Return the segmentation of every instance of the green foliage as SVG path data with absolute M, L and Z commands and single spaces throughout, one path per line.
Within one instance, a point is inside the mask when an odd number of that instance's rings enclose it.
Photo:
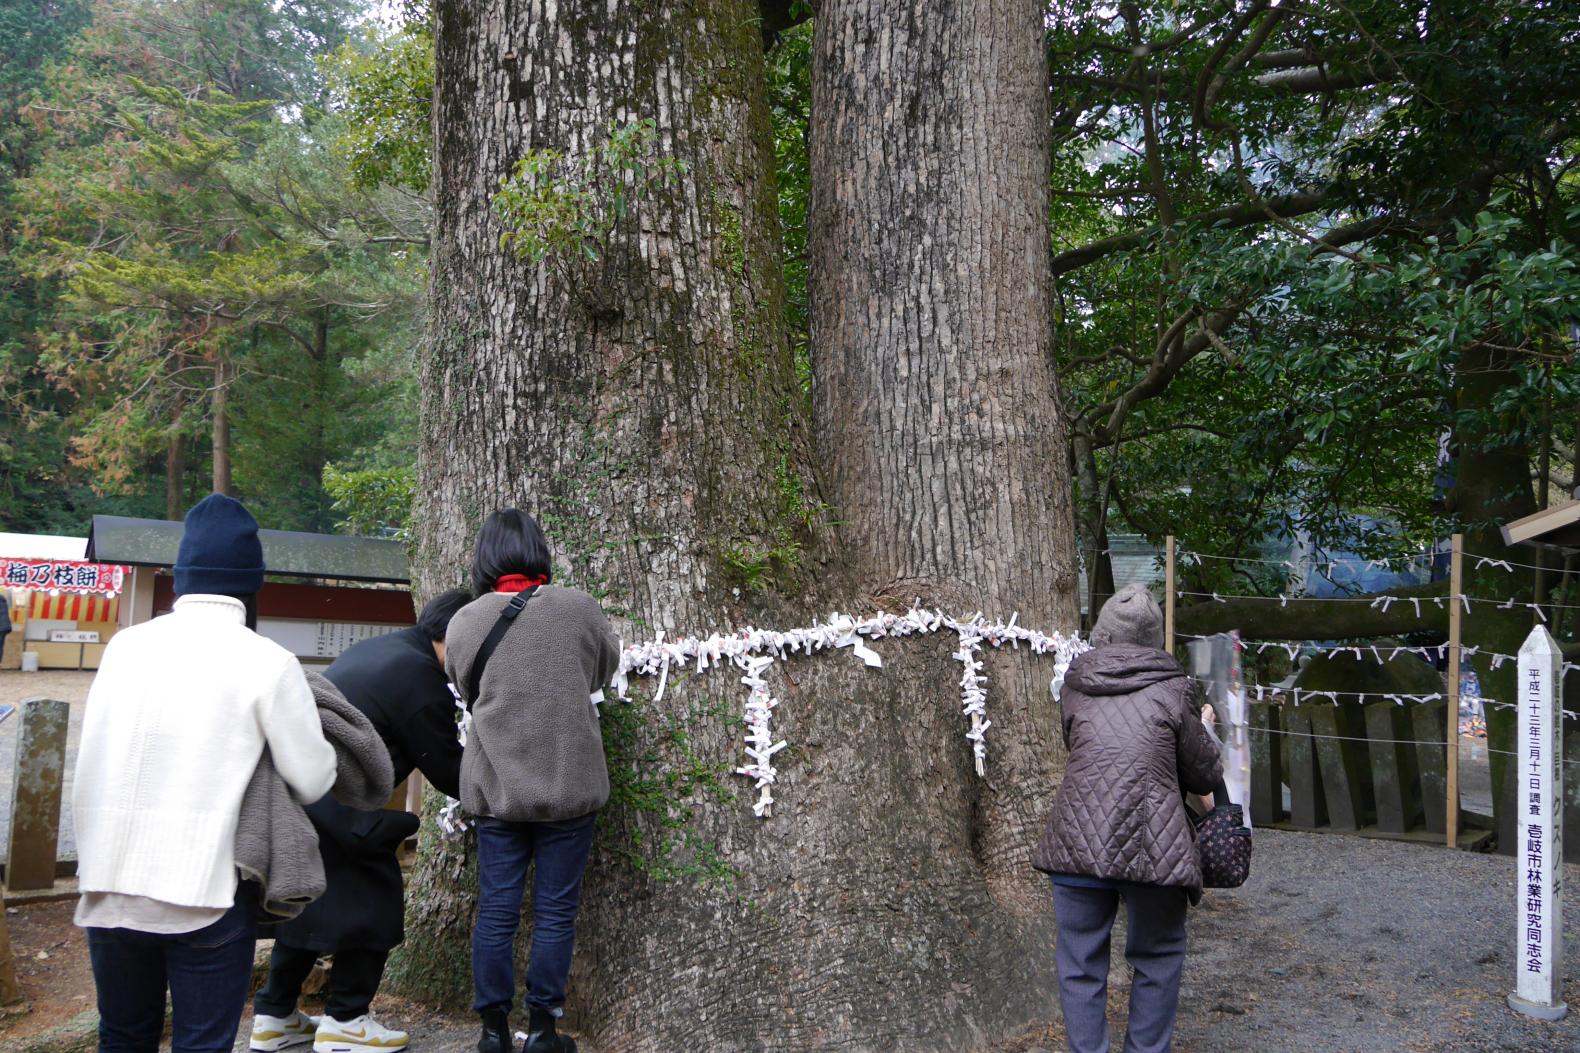
M 1056 339 L 1066 408 L 1075 436 L 1093 444 L 1082 528 L 1089 545 L 1097 518 L 1204 551 L 1257 555 L 1269 538 L 1295 536 L 1370 553 L 1430 541 L 1464 518 L 1437 458 L 1442 438 L 1456 457 L 1495 445 L 1532 451 L 1558 420 L 1574 418 L 1580 381 L 1569 342 L 1580 253 L 1575 144 L 1580 127 L 1580 59 L 1566 43 L 1576 23 L 1563 4 L 1503 2 L 1416 10 L 1379 2 L 1254 8 L 1171 1 L 1102 10 L 1063 1 L 1050 5 L 1048 42 L 1054 78 L 1053 251 L 1090 250 L 1057 279 Z M 1466 401 L 1464 381 L 1494 368 L 1501 389 L 1487 406 Z M 1504 481 L 1504 509 L 1530 500 L 1528 479 Z
M 432 34 L 425 25 L 408 24 L 394 34 L 380 34 L 369 28 L 361 37 L 349 39 L 323 60 L 334 109 L 344 117 L 344 130 L 338 145 L 344 156 L 346 167 L 363 190 L 384 185 L 402 187 L 421 194 L 427 190 L 430 178 L 432 145 L 431 116 L 434 70 Z
M 81 502 L 91 495 L 81 479 L 74 477 L 65 463 L 68 435 L 63 419 L 69 405 L 40 369 L 38 332 L 54 294 L 49 283 L 33 280 L 26 268 L 30 220 L 16 202 L 18 181 L 27 177 L 39 161 L 45 134 L 29 105 L 47 77 L 51 64 L 60 58 L 90 13 L 85 0 L 15 0 L 0 7 L 0 122 L 0 270 L 0 529 L 80 530 Z
M 10 257 L 48 298 L 31 320 L 26 361 L 0 357 L 0 393 L 31 410 L 27 434 L 55 453 L 55 492 L 88 491 L 146 499 L 162 515 L 166 450 L 184 443 L 186 471 L 205 465 L 215 390 L 225 386 L 236 485 L 271 526 L 329 530 L 336 520 L 320 478 L 331 456 L 358 470 L 395 433 L 409 442 L 395 463 L 410 463 L 412 430 L 394 415 L 406 405 L 415 317 L 424 278 L 427 204 L 397 189 L 356 186 L 339 147 L 347 132 L 346 118 L 321 106 L 329 96 L 318 61 L 345 40 L 352 8 L 335 0 L 276 6 L 263 0 L 98 0 L 91 23 L 64 45 L 67 53 L 39 79 L 37 162 L 11 195 L 25 236 Z M 191 495 L 207 485 L 183 476 L 177 487 Z
M 413 468 L 373 468 L 357 470 L 342 470 L 333 463 L 324 467 L 323 486 L 331 497 L 348 533 L 372 537 L 387 536 L 409 541 L 409 521 L 416 490 L 416 476 Z
M 772 124 L 783 247 L 786 321 L 791 340 L 798 377 L 809 401 L 811 389 L 811 366 L 807 280 L 807 207 L 810 183 L 809 139 L 810 133 L 810 85 L 812 58 L 812 24 L 808 22 L 783 32 L 766 61 L 767 94 Z
M 592 295 L 600 283 L 595 266 L 608 255 L 615 233 L 649 193 L 661 187 L 686 169 L 683 160 L 654 156 L 658 139 L 656 122 L 650 119 L 611 125 L 607 138 L 576 159 L 554 149 L 529 149 L 508 176 L 502 178 L 493 203 L 503 227 L 501 245 L 534 265 L 548 261 L 576 295 Z

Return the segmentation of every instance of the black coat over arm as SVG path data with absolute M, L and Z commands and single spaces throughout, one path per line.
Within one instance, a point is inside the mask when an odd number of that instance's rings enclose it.
M 350 809 L 327 797 L 306 809 L 319 834 L 327 881 L 326 894 L 293 920 L 275 927 L 274 936 L 287 945 L 325 952 L 346 948 L 390 950 L 404 939 L 403 883 L 396 853 L 400 844 L 417 831 L 418 818 L 406 811 L 387 810 L 367 812 Z M 414 627 L 352 645 L 324 673 L 372 722 L 389 749 L 397 784 L 418 769 L 431 784 L 452 797 L 458 796 L 462 749 L 457 740 L 455 703 L 445 673 L 427 636 Z

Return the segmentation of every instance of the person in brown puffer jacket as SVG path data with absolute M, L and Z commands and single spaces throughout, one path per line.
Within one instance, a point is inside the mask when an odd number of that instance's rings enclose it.
M 1090 636 L 1095 648 L 1070 662 L 1061 697 L 1063 734 L 1069 755 L 1063 782 L 1032 860 L 1035 868 L 1051 874 L 1057 930 L 1056 949 L 1061 999 L 1071 1053 L 1108 1053 L 1109 1039 L 1106 1008 L 1111 929 L 1122 898 L 1129 918 L 1125 958 L 1135 968 L 1124 1053 L 1169 1053 L 1186 948 L 1186 904 L 1200 901 L 1201 873 L 1182 791 L 1211 794 L 1223 775 L 1219 749 L 1203 721 L 1212 722 L 1212 708 L 1197 709 L 1195 689 L 1177 661 L 1163 650 L 1162 613 L 1145 587 L 1132 584 L 1106 601 Z

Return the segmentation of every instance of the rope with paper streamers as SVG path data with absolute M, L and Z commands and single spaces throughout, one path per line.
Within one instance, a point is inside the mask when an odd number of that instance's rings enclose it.
M 661 632 L 655 639 L 625 647 L 610 687 L 620 699 L 627 702 L 633 677 L 658 677 L 653 702 L 663 698 L 672 668 L 701 672 L 728 663 L 739 669 L 749 693 L 743 712 L 747 763 L 736 768 L 736 774 L 752 780 L 758 793 L 752 812 L 761 819 L 772 815 L 772 788 L 778 775 L 771 758 L 787 745 L 772 738 L 772 716 L 777 704 L 764 678 L 775 660 L 847 648 L 869 668 L 882 668 L 883 660 L 865 641 L 949 631 L 957 634 L 959 645 L 952 658 L 961 664 L 962 715 L 970 719 L 964 736 L 971 745 L 977 775 L 984 776 L 987 751 L 986 683 L 981 655 L 984 646 L 1020 648 L 1023 643 L 1033 654 L 1055 656 L 1052 690 L 1057 694 L 1070 661 L 1090 646 L 1074 634 L 1048 633 L 1018 625 L 1018 611 L 1006 622 L 988 622 L 980 611 L 963 620 L 917 604 L 903 614 L 883 612 L 862 619 L 839 613 L 817 625 L 787 630 L 745 628 L 731 633 L 668 639 Z M 436 821 L 443 836 L 456 838 L 468 828 L 456 801 L 443 807 Z M 467 720 L 463 719 L 461 734 L 464 743 Z
M 1339 566 L 1360 566 L 1370 569 L 1386 569 L 1395 564 L 1409 565 L 1414 562 L 1435 559 L 1447 553 L 1425 552 L 1371 559 L 1361 558 L 1332 559 L 1309 556 L 1300 558 L 1278 559 L 1229 556 L 1179 549 L 1175 555 L 1186 565 L 1195 565 L 1204 560 L 1277 566 L 1281 566 L 1293 571 L 1301 567 L 1324 568 L 1330 573 Z
M 1447 700 L 1449 696 L 1444 692 L 1418 693 L 1390 692 L 1366 692 L 1288 687 L 1272 685 L 1247 685 L 1248 700 L 1271 705 L 1288 705 L 1298 708 L 1303 700 L 1308 703 L 1318 699 L 1336 703 L 1342 698 L 1352 698 L 1364 703 L 1369 700 L 1391 702 L 1401 707 L 1407 703 L 1421 704 Z M 1516 703 L 1504 702 L 1480 696 L 1461 695 L 1463 700 L 1504 708 L 1518 708 Z M 1580 711 L 1564 710 L 1561 717 L 1567 720 L 1580 720 Z M 1212 682 L 1198 677 L 1190 678 L 1205 686 Z
M 1349 654 L 1360 662 L 1370 655 L 1377 663 L 1385 664 L 1395 659 L 1401 653 L 1414 655 L 1428 661 L 1445 659 L 1454 645 L 1448 643 L 1420 646 L 1361 644 L 1337 644 L 1325 645 L 1293 640 L 1249 640 L 1241 638 L 1240 644 L 1243 649 L 1261 654 L 1270 649 L 1283 650 L 1293 662 L 1303 653 Z M 1489 660 L 1491 669 L 1497 670 L 1506 662 L 1518 661 L 1518 655 L 1485 650 L 1479 645 L 1460 645 L 1460 654 L 1467 659 L 1479 655 Z M 1180 639 L 1203 640 L 1212 638 L 1210 634 L 1176 634 Z M 1566 675 L 1572 671 L 1580 670 L 1580 663 L 1564 662 L 1561 671 Z

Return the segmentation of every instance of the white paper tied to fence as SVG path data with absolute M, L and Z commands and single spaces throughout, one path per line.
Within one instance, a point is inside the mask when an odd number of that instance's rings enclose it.
M 759 819 L 772 816 L 772 788 L 778 776 L 771 759 L 788 744 L 773 740 L 771 725 L 777 703 L 765 679 L 774 662 L 794 655 L 846 649 L 869 669 L 883 669 L 884 661 L 867 641 L 951 631 L 960 639 L 954 658 L 964 666 L 959 683 L 963 714 L 969 722 L 963 737 L 970 743 L 977 775 L 985 774 L 988 729 L 986 677 L 982 670 L 981 647 L 1025 644 L 1033 655 L 1053 655 L 1055 664 L 1052 686 L 1056 698 L 1070 660 L 1090 647 L 1075 634 L 1047 633 L 1018 625 L 1018 611 L 1006 622 L 986 622 L 980 611 L 963 621 L 917 605 L 901 615 L 885 612 L 862 618 L 836 613 L 820 624 L 783 631 L 748 627 L 729 633 L 667 640 L 662 632 L 653 640 L 625 647 L 610 686 L 617 697 L 627 702 L 633 677 L 659 677 L 653 701 L 663 698 L 672 665 L 702 673 L 727 662 L 739 669 L 748 692 L 742 718 L 747 728 L 744 763 L 735 772 L 752 780 L 759 793 L 752 810 Z M 468 826 L 457 802 L 449 801 L 436 820 L 444 837 L 459 837 Z

